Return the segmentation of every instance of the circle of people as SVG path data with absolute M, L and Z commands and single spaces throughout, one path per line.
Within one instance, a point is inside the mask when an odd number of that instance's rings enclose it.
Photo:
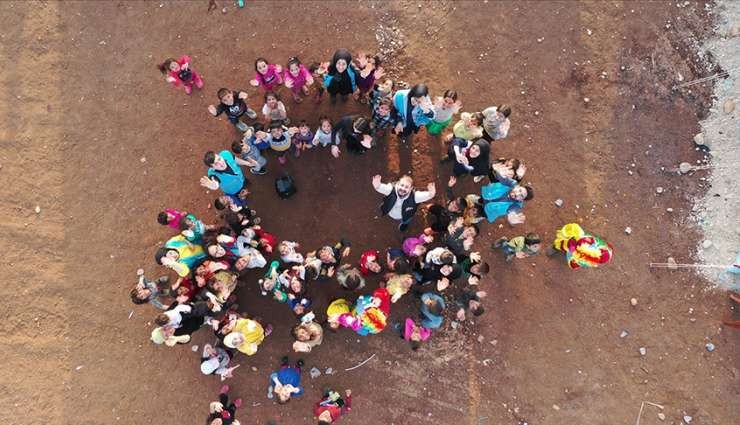
M 139 280 L 129 295 L 135 304 L 149 303 L 162 312 L 155 317 L 151 341 L 171 347 L 190 342 L 191 334 L 204 327 L 210 328 L 218 341 L 202 348 L 201 373 L 230 379 L 239 365 L 231 365 L 237 355 L 253 356 L 273 328 L 261 319 L 239 312 L 235 291 L 241 270 L 258 268 L 267 270 L 258 282 L 260 293 L 288 306 L 295 315 L 293 351 L 307 354 L 322 344 L 324 325 L 334 331 L 343 327 L 363 336 L 380 333 L 389 325 L 391 305 L 411 291 L 421 299 L 419 314 L 390 325 L 415 351 L 442 326 L 448 308 L 458 323 L 484 313 L 483 300 L 486 296 L 479 283 L 491 268 L 472 247 L 482 221 L 494 222 L 502 217 L 512 226 L 525 222 L 524 204 L 534 196 L 532 187 L 521 183 L 527 168 L 520 159 L 490 159 L 490 144 L 508 137 L 511 109 L 508 105 L 491 106 L 479 112 L 462 112 L 457 92 L 449 89 L 433 100 L 424 84 L 410 85 L 385 78 L 380 57 L 362 53 L 353 58 L 347 49 L 338 49 L 330 62 L 314 63 L 307 67 L 296 57 L 290 58 L 284 68 L 259 57 L 255 62 L 255 75 L 249 83 L 265 92 L 261 116 L 247 105 L 248 92 L 221 88 L 217 92 L 218 104 L 207 106 L 213 117 L 224 115 L 244 136 L 227 150 L 205 152 L 203 160 L 208 172 L 199 180 L 202 187 L 222 193 L 212 202 L 225 222 L 208 225 L 191 213 L 170 208 L 158 213 L 157 222 L 178 232 L 155 252 L 156 263 L 177 273 L 174 281 L 166 275 L 150 281 L 139 268 Z M 452 174 L 446 187 L 446 201 L 423 206 L 429 223 L 421 233 L 404 239 L 401 247 L 363 250 L 357 265 L 346 261 L 352 246 L 346 239 L 306 253 L 298 241 L 280 240 L 260 226 L 261 219 L 248 203 L 249 181 L 242 166 L 255 175 L 265 175 L 269 151 L 284 165 L 291 152 L 296 159 L 307 149 L 327 148 L 334 159 L 340 157 L 342 145 L 353 154 L 362 154 L 392 133 L 405 141 L 424 127 L 427 134 L 444 139 L 448 154 L 439 162 L 452 164 Z M 379 174 L 372 178 L 372 187 L 383 196 L 379 213 L 398 222 L 399 231 L 406 232 L 420 206 L 436 197 L 436 186 L 430 182 L 424 190 L 417 190 L 410 175 L 385 184 Z M 612 246 L 596 236 L 587 233 L 575 222 L 558 229 L 555 240 L 547 247 L 548 256 L 561 251 L 571 268 L 595 267 L 612 259 Z M 368 115 L 346 115 L 334 123 L 329 117 L 320 117 L 315 133 L 306 121 L 291 120 L 278 92 L 284 87 L 297 104 L 308 98 L 319 104 L 328 92 L 332 104 L 353 99 L 370 107 Z M 382 281 L 372 293 L 332 300 L 327 308 L 325 323 L 316 319 L 306 287 L 314 280 L 336 280 L 347 292 L 363 293 L 368 275 L 381 275 Z M 302 359 L 292 365 L 286 356 L 267 382 L 268 396 L 282 404 L 302 394 L 301 375 Z M 191 66 L 190 56 L 166 60 L 159 67 L 168 82 L 189 94 L 205 85 L 202 78 Z M 328 388 L 313 409 L 319 425 L 332 424 L 351 409 L 351 390 L 340 393 Z M 504 253 L 507 262 L 539 254 L 542 244 L 536 233 L 496 239 L 491 249 Z M 218 401 L 211 402 L 207 425 L 239 424 L 234 414 L 242 399 L 228 400 L 228 385 L 222 386 Z M 478 193 L 459 196 L 453 192 L 458 178 L 469 174 L 476 184 L 488 178 Z M 464 281 L 450 309 L 444 296 L 459 281 Z M 446 131 L 457 114 L 460 118 Z

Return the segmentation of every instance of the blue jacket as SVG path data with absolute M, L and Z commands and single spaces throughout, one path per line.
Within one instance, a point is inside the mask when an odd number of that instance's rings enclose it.
M 301 379 L 300 374 L 300 370 L 296 368 L 286 366 L 275 372 L 272 373 L 269 378 L 269 386 L 274 388 L 274 384 L 273 380 L 276 376 L 278 380 L 283 386 L 289 384 L 299 389 L 299 392 L 292 394 L 292 397 L 299 396 L 304 393 L 304 388 L 300 384 Z
M 422 303 L 421 310 L 421 314 L 422 318 L 421 323 L 422 326 L 428 329 L 436 329 L 442 326 L 443 319 L 443 315 L 437 316 L 430 312 L 425 302 L 426 300 L 431 299 L 436 299 L 439 304 L 441 304 L 443 310 L 445 306 L 444 299 L 440 295 L 428 292 L 421 296 Z
M 393 97 L 393 105 L 396 118 L 396 123 L 401 122 L 404 128 L 408 125 L 409 113 L 408 109 L 409 105 L 409 97 L 410 89 L 396 91 Z M 410 117 L 414 126 L 419 127 L 429 124 L 434 118 L 435 114 L 433 109 L 426 113 L 418 106 L 411 109 Z
M 523 206 L 523 202 L 515 201 L 508 197 L 509 193 L 512 189 L 512 186 L 505 185 L 501 183 L 492 183 L 481 187 L 481 196 L 484 201 L 484 211 L 489 222 L 493 222 L 500 217 L 506 215 L 513 210 L 520 210 Z
M 231 152 L 224 150 L 218 153 L 235 173 L 233 174 L 225 171 L 221 171 L 209 168 L 207 173 L 208 177 L 217 177 L 220 188 L 226 195 L 237 195 L 245 185 L 245 177 L 242 170 Z

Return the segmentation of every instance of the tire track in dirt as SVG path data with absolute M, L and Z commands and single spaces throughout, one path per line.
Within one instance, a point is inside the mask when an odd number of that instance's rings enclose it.
M 0 393 L 4 394 L 0 403 L 0 422 L 7 424 L 20 423 L 17 418 L 44 417 L 47 423 L 62 423 L 64 418 L 65 383 L 69 381 L 72 369 L 68 356 L 68 327 L 64 316 L 68 306 L 63 296 L 66 286 L 65 271 L 60 253 L 64 238 L 64 215 L 59 198 L 61 191 L 62 175 L 58 164 L 62 161 L 61 138 L 52 131 L 59 125 L 61 77 L 55 70 L 61 59 L 58 28 L 58 3 L 31 4 L 3 3 L 0 7 L 0 14 L 17 18 L 17 24 L 3 29 L 0 56 L 4 60 L 0 95 L 0 113 L 3 117 L 0 127 L 0 156 L 3 183 L 0 187 L 0 228 L 4 258 L 2 294 L 4 307 L 0 319 L 0 331 L 3 341 L 0 351 L 7 370 L 18 370 L 26 373 L 3 373 L 0 379 Z M 7 175 L 20 176 L 8 180 Z M 18 115 L 22 109 L 27 115 Z

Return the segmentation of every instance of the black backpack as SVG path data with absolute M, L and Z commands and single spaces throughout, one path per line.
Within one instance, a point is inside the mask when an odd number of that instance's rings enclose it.
M 294 180 L 287 174 L 282 176 L 275 179 L 275 189 L 277 193 L 281 198 L 286 199 L 290 197 L 297 192 Z

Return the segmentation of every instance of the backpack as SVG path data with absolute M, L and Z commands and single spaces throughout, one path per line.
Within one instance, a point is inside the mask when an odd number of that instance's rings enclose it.
M 281 198 L 286 199 L 290 197 L 297 192 L 294 180 L 287 174 L 282 176 L 275 179 L 275 189 L 277 193 Z

